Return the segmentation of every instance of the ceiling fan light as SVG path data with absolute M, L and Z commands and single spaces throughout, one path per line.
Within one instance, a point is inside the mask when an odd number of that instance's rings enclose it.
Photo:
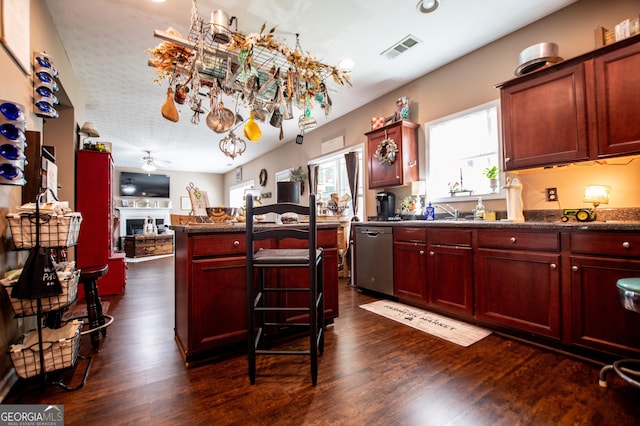
M 438 8 L 439 4 L 439 0 L 420 0 L 417 5 L 417 9 L 420 13 L 427 14 L 433 12 Z
M 145 162 L 141 167 L 143 170 L 149 172 L 154 171 L 156 170 L 156 166 L 152 163 L 148 162 Z

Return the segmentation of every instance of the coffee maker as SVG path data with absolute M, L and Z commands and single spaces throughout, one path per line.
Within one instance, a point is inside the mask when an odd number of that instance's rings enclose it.
M 384 191 L 376 194 L 377 206 L 377 215 L 380 220 L 387 220 L 387 219 L 395 216 L 395 195 L 390 192 Z

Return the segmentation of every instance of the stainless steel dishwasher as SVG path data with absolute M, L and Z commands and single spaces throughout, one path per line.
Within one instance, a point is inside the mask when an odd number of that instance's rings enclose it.
M 358 226 L 356 232 L 355 238 L 356 266 L 356 287 L 373 291 L 392 296 L 394 295 L 393 276 L 393 246 L 392 227 L 378 226 Z

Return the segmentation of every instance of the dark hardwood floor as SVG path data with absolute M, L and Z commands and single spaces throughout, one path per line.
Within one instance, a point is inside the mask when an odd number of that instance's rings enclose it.
M 109 311 L 115 318 L 99 353 L 91 353 L 88 335 L 83 337 L 81 353 L 93 355 L 93 363 L 85 387 L 69 393 L 53 386 L 32 389 L 19 395 L 25 382 L 21 380 L 4 403 L 64 404 L 67 425 L 210 425 L 240 424 L 431 425 L 636 425 L 640 423 L 640 392 L 612 374 L 607 390 L 597 386 L 599 366 L 492 334 L 469 348 L 463 348 L 368 312 L 357 307 L 374 299 L 340 283 L 340 318 L 327 330 L 326 348 L 319 364 L 318 387 L 311 386 L 307 357 L 259 357 L 257 384 L 249 385 L 246 357 L 241 355 L 186 369 L 173 339 L 173 258 L 129 264 L 126 294 L 121 297 L 103 297 L 111 302 Z

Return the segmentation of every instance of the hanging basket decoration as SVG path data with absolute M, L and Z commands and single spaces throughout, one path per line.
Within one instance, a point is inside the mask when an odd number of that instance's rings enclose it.
M 375 156 L 379 162 L 385 165 L 390 165 L 394 163 L 396 159 L 396 155 L 398 151 L 398 148 L 395 142 L 391 139 L 383 139 L 378 146 L 375 152 Z

